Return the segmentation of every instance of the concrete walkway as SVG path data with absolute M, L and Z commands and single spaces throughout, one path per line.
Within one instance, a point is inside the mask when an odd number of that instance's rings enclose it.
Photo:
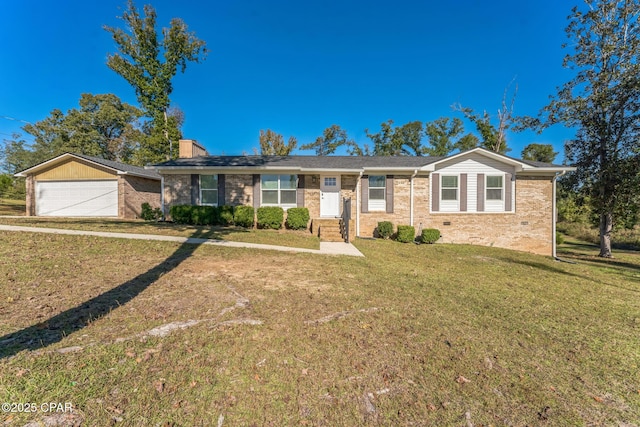
M 365 257 L 362 253 L 350 243 L 338 242 L 320 242 L 320 250 L 271 245 L 228 241 L 210 239 L 192 238 L 172 236 L 126 233 L 105 232 L 78 230 L 20 226 L 4 225 L 0 224 L 0 231 L 15 231 L 71 235 L 86 235 L 111 238 L 116 238 L 146 240 L 167 241 L 182 243 L 214 245 L 228 247 L 245 248 L 249 248 L 299 253 L 310 253 L 324 255 L 339 255 Z

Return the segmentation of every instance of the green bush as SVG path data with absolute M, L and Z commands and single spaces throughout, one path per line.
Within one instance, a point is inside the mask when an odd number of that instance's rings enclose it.
M 556 244 L 559 245 L 564 243 L 564 238 L 562 234 L 558 231 L 556 231 Z
M 284 212 L 281 207 L 273 206 L 268 207 L 262 207 L 258 208 L 257 213 L 257 224 L 259 228 L 274 229 L 281 229 L 284 217 Z
M 421 233 L 421 242 L 423 243 L 432 244 L 439 240 L 441 236 L 440 231 L 437 229 L 427 228 L 429 229 L 423 229 Z
M 218 206 L 218 224 L 225 226 L 232 225 L 234 224 L 234 207 L 229 205 Z
M 162 217 L 162 211 L 158 208 L 153 209 L 149 203 L 146 202 L 141 205 L 141 212 L 140 216 L 142 220 L 149 221 L 159 221 Z
M 388 239 L 392 236 L 393 232 L 393 226 L 392 222 L 386 221 L 382 221 L 384 222 L 378 222 L 378 225 L 376 229 L 378 237 L 380 237 L 384 239 Z
M 300 208 L 290 208 L 287 210 L 286 227 L 290 229 L 298 230 L 307 228 L 310 217 L 308 208 L 302 207 Z
M 400 242 L 405 243 L 413 242 L 415 239 L 415 227 L 407 225 L 399 225 L 398 228 L 397 236 L 396 240 Z
M 170 215 L 172 219 L 175 223 L 184 224 L 191 224 L 191 210 L 192 206 L 188 205 L 175 205 L 170 207 Z
M 251 206 L 237 206 L 234 213 L 233 220 L 235 225 L 247 228 L 252 228 L 254 223 L 254 208 Z
M 192 206 L 191 215 L 191 224 L 196 225 L 213 225 L 216 221 L 217 213 L 217 209 L 212 206 Z

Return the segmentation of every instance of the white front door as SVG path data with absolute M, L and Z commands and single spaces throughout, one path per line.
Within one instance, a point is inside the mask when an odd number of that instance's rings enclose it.
M 340 175 L 321 175 L 320 190 L 321 195 L 320 208 L 320 213 L 321 217 L 336 217 L 340 216 L 340 190 L 341 188 Z

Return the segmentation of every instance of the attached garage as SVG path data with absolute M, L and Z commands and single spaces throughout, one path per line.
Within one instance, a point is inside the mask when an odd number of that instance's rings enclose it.
M 36 216 L 84 217 L 118 217 L 118 180 L 103 180 L 101 181 L 44 181 L 35 183 L 36 203 Z
M 135 218 L 139 217 L 142 203 L 148 202 L 152 207 L 160 207 L 160 176 L 154 172 L 143 168 L 89 156 L 67 153 L 35 166 L 15 175 L 26 178 L 27 196 L 27 216 L 82 217 L 108 217 Z

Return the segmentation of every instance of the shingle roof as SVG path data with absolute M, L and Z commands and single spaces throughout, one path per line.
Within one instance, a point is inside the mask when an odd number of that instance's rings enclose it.
M 282 168 L 323 169 L 352 169 L 375 168 L 418 168 L 442 159 L 442 157 L 391 156 L 204 156 L 192 158 L 181 158 L 161 163 L 153 166 L 162 167 L 217 167 Z
M 144 169 L 146 168 L 131 165 L 119 162 L 113 161 L 108 160 L 97 157 L 81 154 L 69 153 L 75 156 L 85 159 L 122 172 L 129 173 L 153 179 L 159 179 L 161 178 L 159 174 L 152 170 Z

